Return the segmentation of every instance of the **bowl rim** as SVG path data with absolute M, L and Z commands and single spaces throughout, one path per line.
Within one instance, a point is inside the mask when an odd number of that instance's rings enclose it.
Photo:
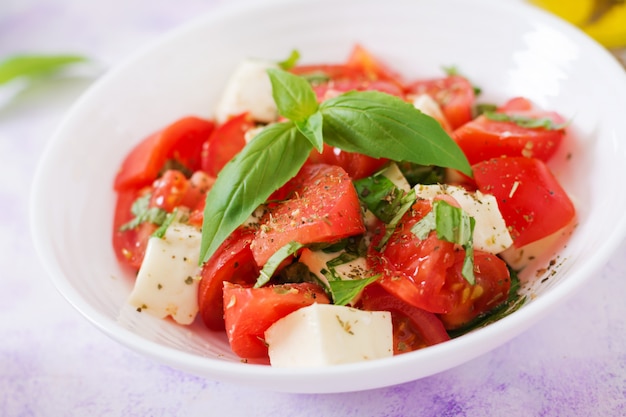
M 50 236 L 41 235 L 47 221 L 43 209 L 44 203 L 41 199 L 44 194 L 46 172 L 51 169 L 52 156 L 66 129 L 80 113 L 82 105 L 93 97 L 121 72 L 155 51 L 164 43 L 172 42 L 187 33 L 196 31 L 198 27 L 212 24 L 221 19 L 234 17 L 243 11 L 248 13 L 260 8 L 273 8 L 308 1 L 270 0 L 264 3 L 238 4 L 217 8 L 157 37 L 143 48 L 132 54 L 94 82 L 71 107 L 46 145 L 36 169 L 30 193 L 30 227 L 35 248 L 54 284 L 63 297 L 89 321 L 108 336 L 122 344 L 168 365 L 201 375 L 214 377 L 223 381 L 254 384 L 262 389 L 269 379 L 281 391 L 308 392 L 324 392 L 309 384 L 291 389 L 294 374 L 314 381 L 343 377 L 347 374 L 359 376 L 371 375 L 378 370 L 391 367 L 399 371 L 411 366 L 415 355 L 408 354 L 372 361 L 309 369 L 283 369 L 260 365 L 235 363 L 209 357 L 203 358 L 147 339 L 119 325 L 87 302 L 63 275 L 58 260 L 52 253 Z M 559 284 L 559 291 L 549 291 L 514 314 L 509 315 L 476 332 L 472 332 L 432 348 L 421 349 L 419 355 L 428 359 L 447 357 L 459 348 L 471 354 L 458 360 L 451 360 L 448 366 L 423 373 L 420 378 L 444 371 L 476 357 L 504 343 L 527 329 L 582 287 L 590 276 L 604 266 L 626 236 L 626 216 L 617 220 L 612 234 L 606 238 L 598 250 L 601 254 L 575 271 L 570 271 L 568 279 Z M 548 20 L 560 30 L 576 36 L 583 42 L 592 42 L 597 49 L 600 45 L 570 24 L 531 5 L 509 3 L 496 5 L 501 9 L 518 12 L 520 9 Z M 485 338 L 497 340 L 496 346 L 482 347 L 479 342 Z M 343 392 L 372 388 L 367 383 L 361 386 L 347 387 Z M 396 380 L 393 384 L 416 380 L 412 375 Z M 473 0 L 477 4 L 497 6 L 489 0 Z M 617 68 L 621 68 L 607 50 L 602 49 Z M 461 0 L 447 0 L 452 3 Z M 392 384 L 376 385 L 380 387 Z

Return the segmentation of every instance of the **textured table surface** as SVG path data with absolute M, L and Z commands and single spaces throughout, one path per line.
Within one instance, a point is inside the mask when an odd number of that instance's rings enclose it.
M 505 345 L 457 368 L 417 381 L 383 389 L 336 395 L 301 395 L 270 393 L 200 378 L 165 367 L 118 345 L 91 325 L 59 295 L 36 256 L 30 234 L 28 215 L 30 185 L 43 147 L 69 107 L 99 74 L 78 77 L 53 79 L 16 92 L 0 91 L 0 416 L 250 416 L 580 416 L 621 416 L 626 414 L 626 242 L 584 290 L 556 308 L 548 318 Z M 164 32 L 225 4 L 227 0 L 148 0 L 89 2 L 78 0 L 3 0 L 0 4 L 0 57 L 19 52 L 79 53 L 95 58 L 107 69 Z

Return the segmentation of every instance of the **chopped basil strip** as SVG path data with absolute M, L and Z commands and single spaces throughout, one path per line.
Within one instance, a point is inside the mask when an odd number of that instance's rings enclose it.
M 396 187 L 393 182 L 380 173 L 375 175 L 355 181 L 354 184 L 360 199 L 371 212 L 378 218 L 386 224 L 386 231 L 384 236 L 378 246 L 378 249 L 382 248 L 386 243 L 404 214 L 410 209 L 416 199 L 415 191 L 412 189 L 408 194 Z
M 463 209 L 453 206 L 443 200 L 435 200 L 433 204 L 432 210 L 411 228 L 411 232 L 421 239 L 425 239 L 431 231 L 435 230 L 438 238 L 453 243 L 463 246 L 466 253 L 462 270 L 462 274 L 467 281 L 473 285 L 475 281 L 473 269 L 473 233 L 475 225 L 475 219 L 467 214 Z
M 172 223 L 179 215 L 178 210 L 176 209 L 175 208 L 173 212 L 168 214 L 162 224 L 155 230 L 151 236 L 154 237 L 163 238 L 168 228 Z
M 486 118 L 490 120 L 504 122 L 511 122 L 521 127 L 528 128 L 541 128 L 549 130 L 559 130 L 564 129 L 567 125 L 567 123 L 556 124 L 553 120 L 547 117 L 536 118 L 512 114 L 512 115 L 504 113 L 492 111 L 488 111 L 483 113 Z
M 120 227 L 120 231 L 131 230 L 146 222 L 152 223 L 158 226 L 162 225 L 166 220 L 169 212 L 157 207 L 149 207 L 151 196 L 150 192 L 136 199 L 131 206 L 131 212 L 135 217 L 130 221 Z
M 274 273 L 280 264 L 286 259 L 297 252 L 303 245 L 297 242 L 289 242 L 272 255 L 263 267 L 257 280 L 253 288 L 258 288 L 268 283 Z
M 351 280 L 337 280 L 329 281 L 330 290 L 332 295 L 333 304 L 338 305 L 345 305 L 350 304 L 355 297 L 368 285 L 376 281 L 381 275 L 377 275 L 368 278 Z
M 300 54 L 299 51 L 294 49 L 295 50 L 292 50 L 288 58 L 282 61 L 278 62 L 278 66 L 282 69 L 285 70 L 289 70 L 295 66 L 296 66 L 300 58 Z

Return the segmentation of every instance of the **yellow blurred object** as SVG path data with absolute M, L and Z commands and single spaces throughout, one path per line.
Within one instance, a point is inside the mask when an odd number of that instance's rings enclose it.
M 545 9 L 559 16 L 584 30 L 585 32 L 607 48 L 617 48 L 626 47 L 626 0 L 572 0 L 568 1 L 556 0 L 528 0 L 533 4 Z

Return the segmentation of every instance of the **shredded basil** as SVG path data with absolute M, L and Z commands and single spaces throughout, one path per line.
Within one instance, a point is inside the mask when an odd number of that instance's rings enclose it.
M 512 114 L 510 115 L 505 113 L 492 111 L 487 111 L 482 114 L 488 119 L 494 121 L 507 122 L 511 122 L 521 127 L 528 128 L 542 128 L 548 130 L 559 130 L 564 129 L 567 125 L 567 123 L 556 124 L 551 118 L 547 117 L 536 118 Z
M 381 276 L 379 275 L 368 277 L 369 278 L 350 280 L 339 280 L 329 281 L 330 290 L 332 295 L 333 304 L 338 305 L 345 305 L 350 304 L 357 295 L 368 285 L 376 281 Z
M 253 288 L 258 288 L 268 283 L 276 270 L 281 263 L 290 256 L 294 254 L 304 246 L 297 242 L 289 242 L 272 255 L 263 267 L 257 280 Z
M 294 49 L 295 50 L 292 50 L 288 58 L 282 61 L 278 62 L 278 66 L 282 69 L 285 70 L 289 70 L 295 66 L 296 66 L 300 58 L 300 54 L 299 51 Z
M 159 226 L 163 224 L 168 216 L 168 212 L 158 207 L 149 207 L 151 196 L 150 192 L 134 200 L 131 208 L 131 212 L 135 217 L 130 221 L 120 227 L 120 231 L 132 230 L 140 225 L 140 224 L 148 222 Z

